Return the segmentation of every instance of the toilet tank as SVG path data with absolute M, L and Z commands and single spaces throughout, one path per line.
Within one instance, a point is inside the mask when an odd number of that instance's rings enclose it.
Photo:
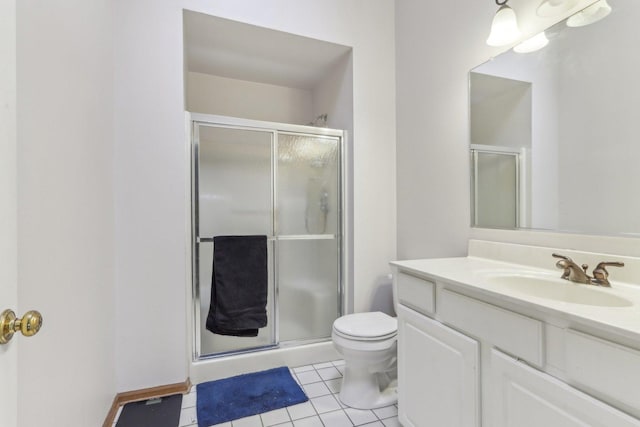
M 392 274 L 382 275 L 378 277 L 371 299 L 371 304 L 368 311 L 380 311 L 395 318 L 397 300 L 396 299 L 396 290 Z

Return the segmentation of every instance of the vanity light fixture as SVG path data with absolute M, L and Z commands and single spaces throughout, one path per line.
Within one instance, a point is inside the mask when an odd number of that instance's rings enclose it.
M 537 15 L 541 17 L 552 17 L 568 11 L 574 7 L 578 2 L 578 0 L 545 0 L 538 6 L 537 11 Z
M 549 42 L 544 31 L 532 37 L 515 46 L 513 50 L 518 53 L 528 53 L 536 51 L 541 49 L 545 47 Z
M 487 45 L 497 47 L 507 45 L 515 41 L 520 37 L 521 33 L 518 27 L 516 15 L 514 11 L 506 4 L 508 0 L 495 0 L 497 5 L 500 6 L 494 17 L 492 22 L 490 35 L 486 41 Z
M 580 27 L 592 24 L 600 20 L 609 15 L 612 9 L 606 0 L 600 0 L 568 18 L 566 24 L 570 27 Z

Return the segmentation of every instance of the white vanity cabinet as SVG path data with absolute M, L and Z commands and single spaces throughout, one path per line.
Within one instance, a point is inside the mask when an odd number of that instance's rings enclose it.
M 535 427 L 542 426 L 565 427 L 591 426 L 596 427 L 640 427 L 639 421 L 543 372 L 537 370 L 497 350 L 491 349 L 491 385 L 490 389 L 492 393 L 491 400 L 495 405 L 495 414 L 491 427 Z
M 596 427 L 640 427 L 640 389 L 640 351 L 572 329 L 576 324 L 570 324 L 560 316 L 555 318 L 529 304 L 520 307 L 479 290 L 477 294 L 460 283 L 429 275 L 428 271 L 403 270 L 400 265 L 394 274 L 398 300 L 398 400 L 399 419 L 404 427 L 432 426 L 539 427 L 591 426 Z
M 479 417 L 479 345 L 477 341 L 466 336 L 409 308 L 399 305 L 398 310 L 398 362 L 399 400 L 402 406 L 399 415 L 400 422 L 406 427 L 446 426 L 451 427 L 469 427 L 480 426 Z

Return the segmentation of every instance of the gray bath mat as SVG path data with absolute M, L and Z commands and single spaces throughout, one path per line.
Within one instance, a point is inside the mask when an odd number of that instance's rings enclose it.
M 179 423 L 182 401 L 182 394 L 175 395 L 139 402 L 134 402 L 125 404 L 116 424 L 116 427 L 178 427 Z

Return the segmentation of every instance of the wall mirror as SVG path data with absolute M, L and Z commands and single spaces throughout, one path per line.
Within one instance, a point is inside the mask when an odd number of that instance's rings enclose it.
M 542 50 L 520 54 L 511 49 L 470 71 L 470 147 L 472 186 L 471 190 L 472 226 L 489 228 L 536 229 L 593 234 L 640 236 L 640 81 L 640 52 L 637 45 L 637 21 L 640 17 L 640 2 L 632 0 L 607 0 L 611 10 L 604 18 L 588 25 L 575 26 L 585 23 L 585 15 L 575 15 L 545 30 L 548 43 Z

